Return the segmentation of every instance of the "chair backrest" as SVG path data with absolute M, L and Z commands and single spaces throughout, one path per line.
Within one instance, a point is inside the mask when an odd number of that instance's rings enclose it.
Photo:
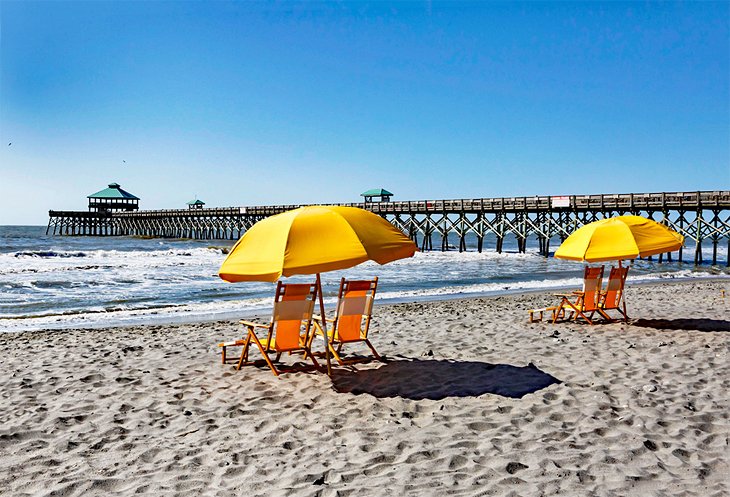
M 280 281 L 277 286 L 272 319 L 272 329 L 274 334 L 276 350 L 293 350 L 300 349 L 310 330 L 317 293 L 317 284 L 285 284 Z
M 591 267 L 587 266 L 585 269 L 583 291 L 583 311 L 592 311 L 597 309 L 602 285 L 604 267 Z
M 344 341 L 353 341 L 367 338 L 368 331 L 374 298 L 377 287 L 377 276 L 372 280 L 348 280 L 342 278 L 339 291 L 335 325 L 337 339 Z
M 606 290 L 604 294 L 603 305 L 604 309 L 618 309 L 621 301 L 629 267 L 612 267 L 610 273 Z

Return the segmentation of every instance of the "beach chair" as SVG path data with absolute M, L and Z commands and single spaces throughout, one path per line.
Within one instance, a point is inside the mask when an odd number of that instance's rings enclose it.
M 247 329 L 246 339 L 219 344 L 222 349 L 222 361 L 226 363 L 226 348 L 230 346 L 243 346 L 237 369 L 253 363 L 248 360 L 250 346 L 255 343 L 258 347 L 264 359 L 274 374 L 278 376 L 280 372 L 273 363 L 280 360 L 282 353 L 303 352 L 305 358 L 310 357 L 316 369 L 320 367 L 309 348 L 311 341 L 313 311 L 317 296 L 317 284 L 285 284 L 279 281 L 277 285 L 271 322 L 267 324 L 262 324 L 243 320 L 239 322 Z M 259 337 L 256 333 L 257 329 L 266 330 L 266 337 Z M 273 362 L 269 354 L 277 354 Z
M 586 320 L 589 324 L 593 324 L 592 318 L 599 308 L 598 306 L 601 293 L 604 267 L 592 267 L 586 266 L 584 274 L 583 291 L 575 291 L 570 294 L 556 294 L 561 297 L 561 301 L 556 310 L 553 311 L 553 323 L 564 317 L 566 313 L 569 313 L 568 318 L 576 320 L 580 317 Z
M 344 345 L 363 341 L 370 349 L 375 359 L 383 361 L 368 338 L 368 332 L 371 319 L 372 308 L 377 286 L 378 277 L 371 280 L 351 280 L 341 279 L 338 295 L 338 300 L 334 319 L 327 319 L 327 332 L 330 344 L 330 351 L 341 366 L 361 359 L 354 359 L 346 360 L 342 358 L 341 351 Z M 323 336 L 322 317 L 314 315 L 315 332 Z
M 610 272 L 606 290 L 601 294 L 597 311 L 606 319 L 610 321 L 615 321 L 605 311 L 612 310 L 618 311 L 623 316 L 623 320 L 627 323 L 628 319 L 625 302 L 623 297 L 624 289 L 629 267 L 612 267 Z
M 555 312 L 560 309 L 560 305 L 556 305 L 543 308 L 535 309 L 528 309 L 529 321 L 532 323 L 542 321 L 545 313 L 551 313 L 552 315 L 551 320 L 555 321 Z

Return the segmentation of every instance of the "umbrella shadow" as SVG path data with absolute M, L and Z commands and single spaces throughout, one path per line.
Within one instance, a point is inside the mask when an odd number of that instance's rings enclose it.
M 681 318 L 679 319 L 640 319 L 632 320 L 630 325 L 641 327 L 653 328 L 660 330 L 678 330 L 708 332 L 730 332 L 730 321 L 726 320 L 708 319 L 700 319 Z
M 414 400 L 439 400 L 449 397 L 476 397 L 487 393 L 512 398 L 520 398 L 527 394 L 533 393 L 561 381 L 549 374 L 542 371 L 531 363 L 527 366 L 519 367 L 506 364 L 494 364 L 471 361 L 427 360 L 408 359 L 404 360 L 390 360 L 383 366 L 376 369 L 341 371 L 332 377 L 334 390 L 341 393 L 351 393 L 356 395 L 366 393 L 378 398 L 386 398 L 399 397 Z

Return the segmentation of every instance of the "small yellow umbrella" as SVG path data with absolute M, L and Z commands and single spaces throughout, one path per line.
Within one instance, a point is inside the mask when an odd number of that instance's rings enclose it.
M 678 250 L 683 245 L 684 237 L 663 225 L 649 219 L 639 216 L 627 215 L 595 221 L 584 226 L 575 231 L 565 240 L 554 254 L 556 258 L 579 261 L 592 262 L 599 262 L 615 260 L 632 259 Z
M 320 298 L 320 312 L 324 318 L 324 312 L 320 273 L 349 268 L 369 260 L 382 264 L 413 256 L 417 249 L 416 244 L 386 220 L 368 211 L 354 207 L 334 206 L 306 206 L 269 217 L 255 224 L 234 246 L 219 270 L 219 276 L 228 282 L 251 281 L 273 282 L 282 276 L 316 274 Z M 325 349 L 327 361 L 328 375 L 331 371 L 328 342 Z M 326 323 L 324 336 L 327 343 Z

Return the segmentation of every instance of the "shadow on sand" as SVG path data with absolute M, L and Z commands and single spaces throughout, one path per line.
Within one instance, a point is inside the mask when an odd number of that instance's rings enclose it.
M 730 332 L 730 321 L 725 320 L 707 319 L 638 319 L 631 322 L 633 326 L 652 328 L 662 330 L 683 330 L 690 331 L 713 332 L 719 331 Z
M 513 398 L 520 398 L 561 381 L 542 371 L 532 364 L 524 367 L 518 367 L 510 365 L 468 361 L 424 360 L 415 359 L 397 360 L 391 359 L 388 363 L 376 369 L 342 372 L 338 372 L 332 379 L 335 390 L 341 393 L 361 394 L 366 393 L 379 398 L 400 397 L 413 400 L 439 400 L 449 397 L 474 397 L 488 393 Z

